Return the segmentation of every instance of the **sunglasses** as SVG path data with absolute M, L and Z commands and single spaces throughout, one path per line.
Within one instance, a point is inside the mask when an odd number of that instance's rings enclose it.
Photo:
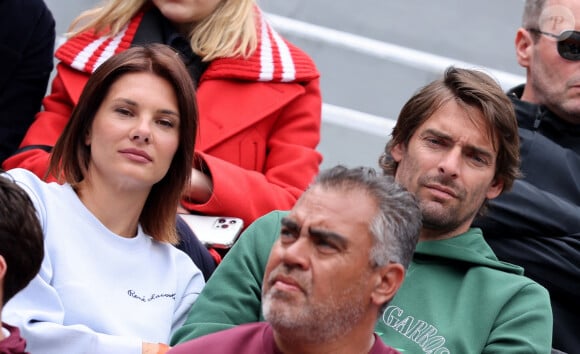
M 540 34 L 551 37 L 556 39 L 557 43 L 557 50 L 560 56 L 565 59 L 573 61 L 580 61 L 580 31 L 567 30 L 558 35 L 551 33 L 542 31 L 538 29 L 527 29 L 531 32 Z

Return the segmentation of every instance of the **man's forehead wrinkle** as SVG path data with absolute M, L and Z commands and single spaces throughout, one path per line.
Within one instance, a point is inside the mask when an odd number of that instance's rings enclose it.
M 494 132 L 490 131 L 489 127 L 486 121 L 483 119 L 481 111 L 476 107 L 467 106 L 467 108 L 461 107 L 466 114 L 465 119 L 478 129 L 476 130 L 485 134 L 484 141 L 477 145 L 470 139 L 465 142 L 464 147 L 467 151 L 468 150 L 484 153 L 492 158 L 495 158 L 496 152 L 496 142 L 494 136 Z M 456 144 L 459 140 L 446 131 L 446 126 L 439 124 L 433 125 L 429 124 L 429 119 L 423 124 L 426 125 L 419 130 L 420 136 L 423 136 L 431 134 L 441 138 L 446 139 Z

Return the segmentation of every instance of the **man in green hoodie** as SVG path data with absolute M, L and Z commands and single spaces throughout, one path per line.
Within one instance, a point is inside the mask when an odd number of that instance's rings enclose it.
M 522 268 L 499 261 L 485 242 L 479 229 L 470 228 L 471 222 L 484 207 L 486 200 L 492 199 L 510 187 L 519 174 L 519 154 L 517 126 L 512 105 L 497 83 L 485 74 L 472 70 L 449 68 L 442 77 L 419 90 L 403 107 L 380 162 L 382 168 L 417 197 L 421 205 L 423 224 L 420 240 L 403 284 L 376 324 L 375 331 L 386 343 L 404 353 L 550 353 L 552 317 L 548 293 L 543 287 L 523 276 Z M 261 283 L 271 246 L 280 233 L 280 221 L 285 212 L 273 212 L 254 222 L 233 248 L 216 271 L 193 306 L 184 326 L 174 334 L 173 343 L 179 342 L 248 322 L 263 321 L 260 302 Z

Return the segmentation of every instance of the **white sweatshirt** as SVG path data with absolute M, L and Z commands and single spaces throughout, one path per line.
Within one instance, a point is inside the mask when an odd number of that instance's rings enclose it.
M 171 245 L 155 241 L 139 228 L 137 237 L 131 238 L 121 237 L 108 230 L 83 204 L 70 185 L 46 184 L 30 172 L 22 169 L 7 171 L 28 193 L 35 204 L 44 233 L 45 255 L 40 272 L 27 287 L 7 303 L 1 316 L 5 322 L 19 327 L 28 344 L 27 348 L 31 354 L 128 353 L 141 354 L 142 341 L 168 343 L 171 335 L 184 321 L 191 306 L 204 286 L 203 275 L 187 255 Z

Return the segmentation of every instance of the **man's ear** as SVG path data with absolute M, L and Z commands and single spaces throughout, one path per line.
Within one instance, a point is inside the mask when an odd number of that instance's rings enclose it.
M 401 161 L 405 153 L 405 150 L 406 148 L 403 143 L 400 143 L 395 145 L 391 148 L 390 153 L 393 159 L 398 163 Z
M 516 57 L 519 65 L 527 69 L 529 68 L 533 53 L 532 53 L 534 42 L 532 37 L 532 33 L 527 30 L 523 28 L 519 28 L 516 34 L 515 41 Z
M 504 181 L 496 177 L 488 188 L 488 190 L 486 194 L 486 199 L 490 200 L 495 198 L 500 195 L 503 190 L 504 186 Z
M 403 282 L 405 275 L 405 268 L 400 263 L 390 263 L 375 270 L 378 272 L 374 289 L 371 296 L 373 303 L 379 307 L 393 298 Z

